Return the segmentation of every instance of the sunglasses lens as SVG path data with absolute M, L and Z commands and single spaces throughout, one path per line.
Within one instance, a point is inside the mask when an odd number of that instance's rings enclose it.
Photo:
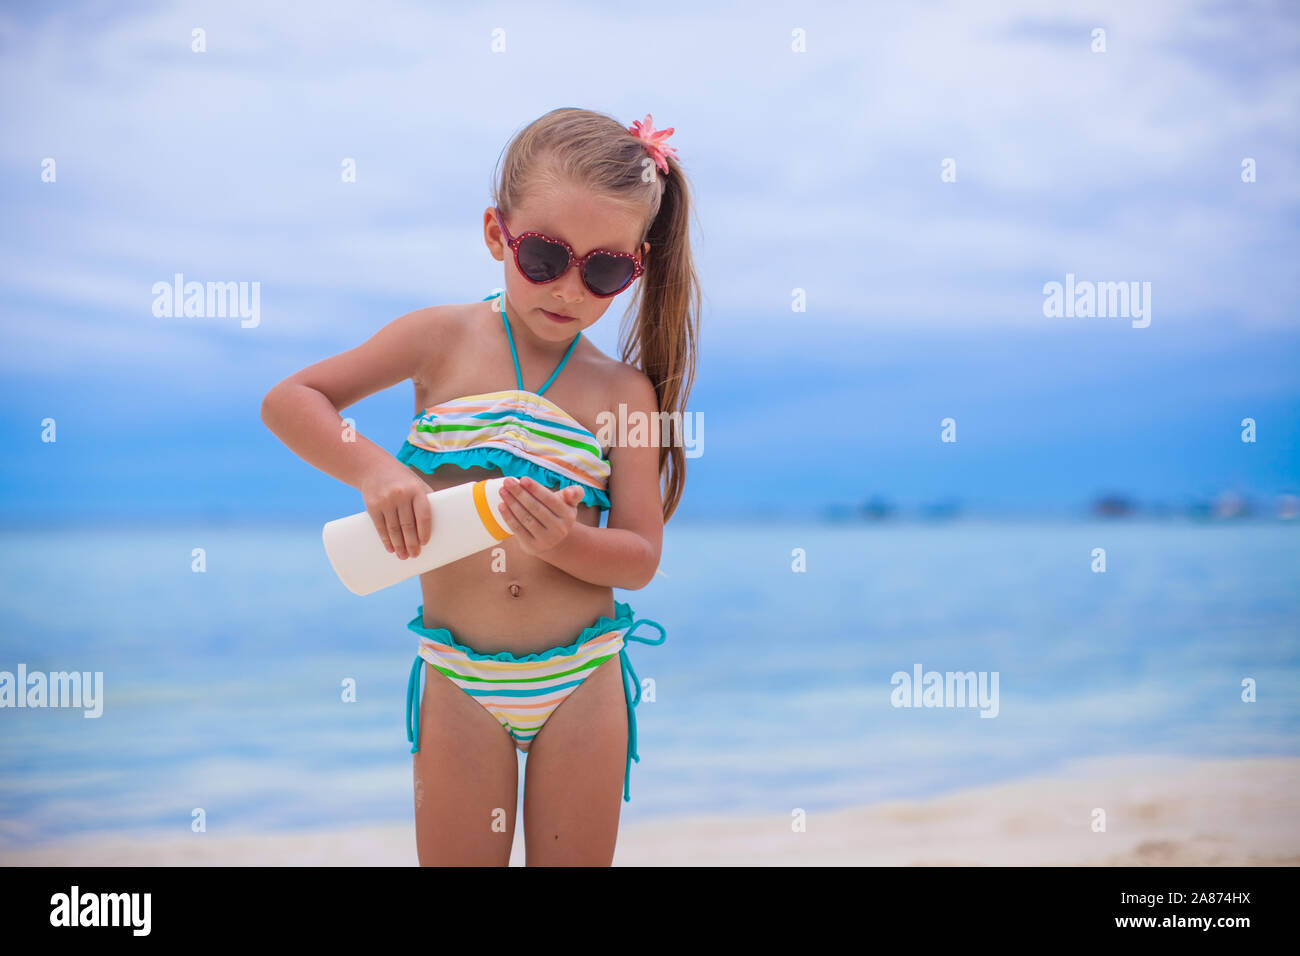
M 634 261 L 630 258 L 600 254 L 595 256 L 585 264 L 584 279 L 589 289 L 597 295 L 610 295 L 619 291 L 628 284 L 635 270 Z
M 567 250 L 563 246 L 535 236 L 530 236 L 521 241 L 518 250 L 518 264 L 520 269 L 527 277 L 535 282 L 548 282 L 560 276 L 567 267 L 569 259 Z

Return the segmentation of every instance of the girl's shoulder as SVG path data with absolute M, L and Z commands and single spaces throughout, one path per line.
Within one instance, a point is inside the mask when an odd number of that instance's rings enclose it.
M 476 332 L 476 306 L 481 303 L 448 303 L 416 309 L 396 320 L 407 325 L 406 341 L 420 357 L 419 370 L 411 377 L 417 382 L 435 380 L 442 374 L 442 365 L 449 361 L 454 363 L 461 350 L 474 347 L 473 337 Z
M 427 307 L 418 311 L 424 314 L 424 321 L 431 332 L 436 333 L 447 346 L 464 343 L 472 337 L 490 331 L 491 321 L 490 317 L 495 311 L 489 301 L 475 301 L 462 303 L 450 303 Z
M 640 369 L 615 357 L 607 355 L 593 344 L 584 357 L 584 376 L 590 390 L 600 395 L 602 407 L 613 410 L 622 405 L 647 412 L 656 403 L 655 390 L 648 376 Z

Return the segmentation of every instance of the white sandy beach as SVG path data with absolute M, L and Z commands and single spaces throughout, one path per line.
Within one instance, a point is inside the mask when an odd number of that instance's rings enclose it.
M 1126 757 L 1077 761 L 1055 774 L 960 791 L 931 800 L 885 803 L 807 815 L 807 832 L 792 832 L 790 813 L 768 817 L 697 816 L 623 825 L 614 865 L 1102 865 L 1135 866 L 1300 865 L 1300 758 L 1252 758 L 1236 760 L 1192 760 L 1164 757 Z M 413 827 L 405 824 L 280 833 L 162 835 L 155 833 L 103 836 L 18 850 L 0 848 L 0 865 L 416 865 Z M 1106 810 L 1106 832 L 1094 832 L 1090 822 L 1095 807 Z M 517 828 L 512 865 L 524 864 L 522 833 Z

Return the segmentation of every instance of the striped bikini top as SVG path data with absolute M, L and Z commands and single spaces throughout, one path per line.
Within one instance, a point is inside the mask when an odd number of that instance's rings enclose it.
M 524 390 L 518 357 L 503 300 L 501 311 L 514 362 L 517 389 L 462 396 L 428 408 L 415 417 L 409 434 L 396 458 L 429 474 L 443 464 L 453 464 L 465 469 L 478 466 L 500 469 L 503 475 L 525 476 L 556 489 L 575 483 L 584 487 L 583 504 L 606 510 L 611 507 L 607 489 L 611 466 L 596 437 L 558 405 L 541 396 L 563 368 L 582 334 L 576 335 L 558 366 L 537 393 Z

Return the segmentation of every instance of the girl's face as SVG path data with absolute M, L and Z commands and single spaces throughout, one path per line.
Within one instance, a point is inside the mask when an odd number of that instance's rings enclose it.
M 532 231 L 567 242 L 577 257 L 599 248 L 617 252 L 636 253 L 636 243 L 644 228 L 643 216 L 627 207 L 575 187 L 565 186 L 546 191 L 534 190 L 522 205 L 501 219 L 512 237 Z M 567 344 L 576 334 L 596 323 L 616 297 L 596 298 L 586 287 L 575 265 L 557 279 L 545 284 L 534 284 L 520 274 L 512 251 L 497 224 L 497 213 L 491 206 L 485 213 L 485 240 L 495 259 L 505 262 L 505 294 L 507 311 L 512 321 L 524 322 L 540 339 Z M 573 317 L 571 321 L 559 321 L 548 316 L 546 312 Z M 641 246 L 642 262 L 650 247 L 648 241 Z

